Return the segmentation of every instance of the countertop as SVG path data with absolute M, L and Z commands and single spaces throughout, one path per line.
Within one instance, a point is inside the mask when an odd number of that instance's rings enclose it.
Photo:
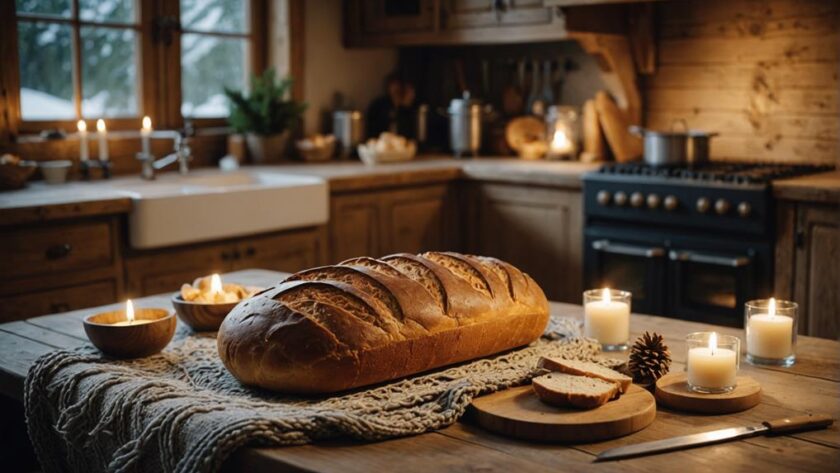
M 222 471 L 309 471 L 313 472 L 344 471 L 362 473 L 372 471 L 430 472 L 439 471 L 670 471 L 677 466 L 681 472 L 704 472 L 716 465 L 725 470 L 827 472 L 840 461 L 840 424 L 836 423 L 828 429 L 769 437 L 761 436 L 695 449 L 606 463 L 593 463 L 596 454 L 609 448 L 730 427 L 756 425 L 763 421 L 811 413 L 824 413 L 840 419 L 840 342 L 804 336 L 797 337 L 797 362 L 790 368 L 752 366 L 742 362 L 739 374 L 750 376 L 762 385 L 762 398 L 758 405 L 744 412 L 710 416 L 682 413 L 666 408 L 658 409 L 653 423 L 639 432 L 612 440 L 588 444 L 550 445 L 510 439 L 489 433 L 466 420 L 456 422 L 447 428 L 414 436 L 378 442 L 356 442 L 345 440 L 322 441 L 311 445 L 280 447 L 243 447 L 230 457 Z M 21 401 L 26 373 L 38 357 L 56 349 L 68 349 L 88 345 L 81 321 L 87 314 L 114 309 L 114 305 L 39 317 L 0 325 L 0 393 Z M 710 330 L 743 337 L 743 330 L 662 317 L 633 314 L 630 336 L 634 338 L 646 331 L 655 331 L 664 336 L 673 360 L 671 372 L 684 370 L 686 333 Z M 226 274 L 224 280 L 249 285 L 266 286 L 284 278 L 282 273 L 256 270 Z M 576 305 L 551 302 L 550 309 L 553 315 L 583 319 L 583 307 Z M 169 306 L 171 293 L 137 299 L 134 303 L 147 307 Z
M 789 179 L 779 180 L 773 182 L 773 193 L 776 198 L 784 200 L 812 202 L 817 203 L 829 203 L 840 204 L 840 171 L 834 171 Z
M 597 168 L 598 164 L 552 161 L 527 161 L 511 158 L 482 158 L 459 160 L 440 155 L 429 155 L 409 162 L 368 166 L 358 161 L 315 163 L 279 164 L 270 167 L 272 171 L 320 177 L 328 181 L 331 192 L 349 192 L 408 185 L 450 181 L 458 178 L 572 188 L 580 188 L 582 174 Z M 72 182 L 60 185 L 51 185 L 35 181 L 23 190 L 0 192 L 0 226 L 38 222 L 67 218 L 126 213 L 132 209 L 132 200 L 123 193 L 108 187 L 108 181 Z

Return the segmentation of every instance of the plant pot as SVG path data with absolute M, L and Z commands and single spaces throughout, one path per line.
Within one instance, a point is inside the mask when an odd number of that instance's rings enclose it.
M 288 140 L 291 132 L 287 130 L 281 133 L 270 135 L 261 135 L 250 133 L 245 134 L 246 145 L 251 162 L 260 164 L 277 162 L 281 161 L 286 151 Z

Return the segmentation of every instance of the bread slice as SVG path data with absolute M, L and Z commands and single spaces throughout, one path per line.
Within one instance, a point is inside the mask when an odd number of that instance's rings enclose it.
M 572 375 L 583 376 L 599 379 L 619 384 L 620 393 L 625 393 L 630 387 L 632 383 L 632 378 L 596 363 L 587 361 L 571 360 L 553 357 L 541 357 L 538 366 L 547 370 L 560 372 Z
M 570 406 L 583 409 L 592 409 L 603 405 L 616 395 L 619 388 L 616 383 L 583 376 L 578 376 L 561 373 L 551 373 L 532 379 L 532 385 L 536 394 L 540 400 L 548 404 L 559 406 Z

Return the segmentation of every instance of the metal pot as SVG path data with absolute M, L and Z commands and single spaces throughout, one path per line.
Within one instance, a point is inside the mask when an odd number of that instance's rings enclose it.
M 682 165 L 686 164 L 693 165 L 705 163 L 709 160 L 710 139 L 718 134 L 697 130 L 689 130 L 684 120 L 677 120 L 672 125 L 671 131 L 655 131 L 636 126 L 629 127 L 630 132 L 643 138 L 644 152 L 644 162 L 653 166 Z M 682 131 L 677 130 L 678 126 L 682 126 Z
M 364 125 L 362 112 L 355 110 L 333 111 L 333 132 L 340 146 L 340 154 L 343 159 L 348 158 L 355 150 L 357 145 L 361 143 L 364 139 Z
M 477 155 L 480 148 L 482 135 L 482 118 L 483 113 L 480 101 L 471 99 L 469 92 L 464 92 L 463 98 L 452 99 L 447 110 L 450 123 L 450 146 L 454 154 L 459 157 L 466 152 Z

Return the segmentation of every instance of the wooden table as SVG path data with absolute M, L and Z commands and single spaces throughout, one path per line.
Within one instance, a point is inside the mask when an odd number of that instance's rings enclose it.
M 742 371 L 760 382 L 764 390 L 761 404 L 753 409 L 733 415 L 707 416 L 684 414 L 661 408 L 653 425 L 629 436 L 601 443 L 564 446 L 535 444 L 492 435 L 468 423 L 460 422 L 443 430 L 417 436 L 365 444 L 346 441 L 336 441 L 297 447 L 271 448 L 245 448 L 233 455 L 225 467 L 231 471 L 335 471 L 350 472 L 391 471 L 410 472 L 471 471 L 502 472 L 582 470 L 615 471 L 676 471 L 683 473 L 694 471 L 756 471 L 787 470 L 824 472 L 833 470 L 840 462 L 840 429 L 836 423 L 830 429 L 779 437 L 758 437 L 690 450 L 614 462 L 592 464 L 594 455 L 611 447 L 732 426 L 757 424 L 764 420 L 811 412 L 826 413 L 840 419 L 840 342 L 801 336 L 798 341 L 796 366 L 789 368 L 758 368 L 742 363 Z M 37 357 L 56 348 L 68 348 L 86 344 L 81 318 L 104 309 L 96 308 L 8 323 L 0 325 L 0 392 L 21 400 L 23 382 L 28 368 Z M 657 331 L 665 336 L 674 360 L 671 370 L 682 370 L 685 359 L 685 333 L 713 328 L 709 325 L 643 315 L 633 315 L 632 327 L 634 337 L 647 330 Z M 283 278 L 283 273 L 256 270 L 227 274 L 226 280 L 267 287 Z M 551 303 L 553 314 L 582 318 L 582 308 L 578 305 Z M 169 303 L 169 294 L 139 299 L 139 305 L 167 307 Z M 716 331 L 743 336 L 740 330 L 715 326 Z

